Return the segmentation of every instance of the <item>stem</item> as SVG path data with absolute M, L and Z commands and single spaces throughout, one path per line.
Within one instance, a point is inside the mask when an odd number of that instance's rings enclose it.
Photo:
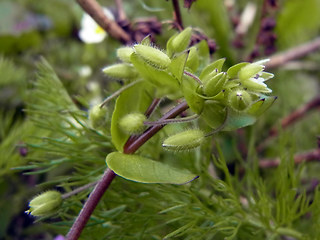
M 123 30 L 116 22 L 109 19 L 107 17 L 104 13 L 102 8 L 96 0 L 76 0 L 81 7 L 86 12 L 107 32 L 114 38 L 119 40 L 124 43 L 128 43 L 132 41 L 131 40 L 130 35 Z
M 165 126 L 163 125 L 156 125 L 158 126 L 153 126 L 147 129 L 145 132 L 138 136 L 136 140 L 130 144 L 125 144 L 124 149 L 124 153 L 128 154 L 132 154 L 133 153 L 138 149 L 148 140 L 160 130 Z M 189 107 L 185 101 L 184 101 L 169 111 L 162 117 L 159 120 L 159 121 L 176 117 L 177 116 L 184 111 L 189 108 Z
M 118 12 L 118 18 L 120 22 L 124 21 L 128 20 L 127 19 L 124 9 L 123 10 L 123 5 L 122 0 L 116 0 L 115 3 L 116 3 L 116 7 Z
M 202 81 L 195 75 L 187 71 L 184 71 L 184 75 L 185 73 L 186 75 L 191 77 L 195 80 L 201 85 L 203 85 Z
M 302 162 L 320 161 L 320 148 L 307 152 L 298 154 L 294 156 L 294 163 L 297 164 L 304 163 Z M 280 159 L 278 158 L 274 159 L 261 159 L 259 162 L 259 167 L 262 168 L 270 168 L 277 167 L 280 163 Z
M 180 31 L 183 30 L 183 27 L 181 14 L 178 0 L 172 0 L 172 2 L 174 10 L 174 17 L 177 24 L 177 27 Z
M 94 210 L 104 193 L 108 188 L 112 181 L 116 175 L 112 170 L 106 169 L 102 177 L 93 190 L 83 207 L 66 237 L 67 240 L 77 240 Z M 147 129 L 142 135 L 138 136 L 136 140 L 129 144 L 126 143 L 124 147 L 124 153 L 129 154 L 133 153 L 149 139 L 159 131 L 164 126 L 154 126 Z M 177 116 L 185 110 L 188 109 L 188 104 L 184 101 L 166 113 L 160 120 L 164 120 L 169 118 L 173 118 Z
M 306 43 L 288 50 L 284 52 L 277 54 L 271 57 L 270 56 L 270 61 L 266 64 L 266 68 L 273 68 L 278 67 L 292 60 L 300 58 L 305 56 L 315 51 L 320 48 L 320 36 L 312 41 Z
M 71 228 L 66 237 L 67 240 L 74 240 L 78 239 L 82 231 L 94 210 L 104 193 L 108 188 L 112 181 L 115 177 L 116 175 L 112 170 L 108 169 L 107 168 L 102 177 L 92 192 L 89 196 L 88 200 L 87 200 Z
M 308 112 L 316 108 L 320 107 L 320 97 L 318 96 L 300 108 L 294 111 L 287 116 L 281 120 L 281 125 L 282 129 L 284 129 L 288 127 L 304 117 L 305 117 Z M 257 148 L 258 151 L 260 152 L 265 148 L 267 144 L 270 140 L 271 139 L 275 137 L 279 134 L 277 127 L 272 127 L 270 131 L 269 132 L 269 136 L 261 142 Z
M 175 119 L 158 120 L 156 121 L 145 121 L 144 124 L 147 125 L 152 125 L 150 126 L 159 125 L 164 125 L 172 123 L 178 123 L 189 122 L 197 119 L 198 117 L 199 119 L 199 115 L 195 114 L 187 117 L 186 117 Z
M 128 84 L 116 91 L 108 97 L 101 103 L 99 107 L 101 108 L 105 105 L 111 100 L 119 95 L 124 91 L 133 86 L 137 83 L 141 82 L 141 80 L 137 80 L 137 81 L 132 82 Z
M 66 199 L 83 191 L 87 189 L 96 185 L 97 184 L 97 180 L 96 182 L 92 182 L 78 188 L 77 188 L 70 192 L 66 193 L 62 195 L 62 199 Z

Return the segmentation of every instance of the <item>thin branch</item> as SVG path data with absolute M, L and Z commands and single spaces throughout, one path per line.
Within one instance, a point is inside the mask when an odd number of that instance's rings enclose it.
M 122 0 L 115 0 L 116 6 L 118 13 L 118 18 L 120 22 L 126 21 L 127 19 L 125 12 L 123 8 L 123 5 Z
M 145 132 L 138 136 L 136 140 L 130 144 L 125 144 L 124 149 L 124 153 L 128 154 L 132 154 L 133 153 L 138 149 L 148 140 L 160 130 L 165 126 L 163 125 L 156 125 L 158 126 L 153 126 L 147 129 Z M 159 119 L 159 121 L 167 119 L 174 118 L 180 114 L 184 111 L 189 108 L 189 107 L 185 101 L 170 110 Z
M 319 161 L 320 161 L 320 148 L 307 152 L 298 154 L 294 156 L 294 163 L 296 164 L 300 164 L 304 162 Z M 280 163 L 280 159 L 278 158 L 274 158 L 276 159 L 261 159 L 259 162 L 259 167 L 262 168 L 272 168 L 277 167 Z
M 101 103 L 99 107 L 101 108 L 105 105 L 111 100 L 119 95 L 124 91 L 133 86 L 137 83 L 141 82 L 141 80 L 136 80 L 138 81 L 134 81 L 126 85 L 119 89 L 109 96 Z
M 288 50 L 284 52 L 276 54 L 276 55 L 270 57 L 270 61 L 266 64 L 266 68 L 275 68 L 285 64 L 286 63 L 292 60 L 294 60 L 305 56 L 319 49 L 320 47 L 320 36 L 312 41 L 306 43 Z
M 99 25 L 114 38 L 119 40 L 124 43 L 128 43 L 132 41 L 131 40 L 130 35 L 123 30 L 116 22 L 109 19 L 104 13 L 102 8 L 96 0 L 76 0 L 83 10 L 89 14 L 97 23 Z
M 164 120 L 150 121 L 145 121 L 144 124 L 147 125 L 151 126 L 160 125 L 164 125 L 172 123 L 180 123 L 189 122 L 197 119 L 198 117 L 199 119 L 199 115 L 195 114 L 193 115 L 181 118 L 169 119 Z
M 183 30 L 183 26 L 181 14 L 178 0 L 172 0 L 172 2 L 174 10 L 174 16 L 177 26 L 180 31 Z
M 78 188 L 77 188 L 70 192 L 68 192 L 62 195 L 62 199 L 66 199 L 85 190 L 96 185 L 97 184 L 97 180 L 96 182 L 92 182 Z
M 299 120 L 306 116 L 307 113 L 312 110 L 320 107 L 320 96 L 318 96 L 300 108 L 294 111 L 287 116 L 281 120 L 281 128 L 284 129 L 295 123 Z M 279 134 L 278 128 L 274 126 L 269 132 L 269 136 L 261 142 L 257 148 L 258 152 L 262 151 L 270 140 L 271 139 L 275 137 Z
M 102 177 L 94 189 L 89 196 L 88 200 L 87 200 L 71 228 L 66 237 L 67 240 L 77 240 L 90 217 L 101 198 L 109 186 L 116 175 L 112 170 L 108 169 L 107 168 Z

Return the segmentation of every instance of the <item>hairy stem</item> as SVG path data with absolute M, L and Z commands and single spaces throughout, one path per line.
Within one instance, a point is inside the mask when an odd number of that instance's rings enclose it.
M 66 237 L 67 240 L 74 240 L 78 239 L 82 231 L 94 210 L 104 193 L 108 188 L 112 181 L 115 177 L 116 175 L 112 170 L 108 169 L 107 168 L 102 177 L 95 187 L 94 189 L 89 196 L 88 200 L 87 200 L 71 228 Z
M 109 19 L 104 13 L 102 8 L 96 0 L 77 0 L 78 4 L 82 7 L 82 9 L 90 15 L 97 23 L 99 25 L 114 38 L 119 40 L 124 43 L 130 43 L 131 41 L 130 35 L 123 30 L 116 22 Z
M 81 233 L 90 217 L 100 200 L 103 195 L 108 188 L 112 181 L 116 175 L 112 170 L 106 169 L 102 177 L 93 190 L 83 207 L 66 237 L 67 240 L 74 240 L 78 239 Z M 149 128 L 143 133 L 140 135 L 133 141 L 128 145 L 128 140 L 124 147 L 124 153 L 128 154 L 132 154 L 161 129 L 163 128 L 163 125 L 160 126 L 153 126 Z M 160 120 L 163 120 L 176 117 L 188 108 L 188 104 L 184 101 L 166 113 Z
M 92 182 L 78 188 L 77 188 L 70 192 L 68 192 L 62 195 L 62 199 L 66 199 L 83 191 L 87 189 L 96 185 L 97 184 L 97 180 L 96 182 Z

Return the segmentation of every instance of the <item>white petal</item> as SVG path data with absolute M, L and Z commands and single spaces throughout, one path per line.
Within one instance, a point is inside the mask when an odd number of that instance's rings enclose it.
M 88 43 L 98 43 L 103 41 L 107 35 L 105 32 L 98 33 L 94 32 L 94 29 L 90 30 L 80 30 L 79 35 L 79 37 L 83 42 Z

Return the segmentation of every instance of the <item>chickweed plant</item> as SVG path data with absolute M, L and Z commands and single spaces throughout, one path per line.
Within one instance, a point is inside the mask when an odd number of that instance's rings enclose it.
M 109 80 L 121 82 L 121 86 L 113 92 L 107 92 L 104 101 L 91 107 L 79 97 L 75 103 L 49 64 L 43 59 L 38 65 L 38 75 L 28 101 L 27 114 L 36 126 L 44 130 L 45 137 L 36 137 L 26 145 L 30 151 L 30 164 L 19 168 L 32 174 L 50 174 L 55 176 L 41 185 L 47 190 L 31 200 L 27 213 L 47 222 L 68 239 L 251 239 L 319 239 L 320 196 L 317 188 L 310 194 L 300 188 L 302 168 L 295 168 L 293 155 L 283 155 L 277 167 L 273 172 L 274 178 L 264 177 L 259 166 L 259 156 L 254 146 L 255 136 L 252 126 L 272 106 L 276 99 L 266 82 L 275 76 L 264 69 L 269 59 L 241 63 L 231 65 L 227 58 L 211 59 L 207 40 L 192 42 L 192 37 L 197 30 L 191 27 L 185 27 L 169 38 L 164 49 L 155 44 L 150 34 L 138 42 L 129 44 L 116 50 L 118 62 L 101 70 Z M 231 136 L 244 127 L 248 128 L 249 140 L 246 155 L 235 149 L 231 150 L 237 163 L 232 169 L 222 136 Z M 308 225 L 309 232 L 304 232 L 304 225 Z M 281 147 L 285 150 L 284 140 Z

